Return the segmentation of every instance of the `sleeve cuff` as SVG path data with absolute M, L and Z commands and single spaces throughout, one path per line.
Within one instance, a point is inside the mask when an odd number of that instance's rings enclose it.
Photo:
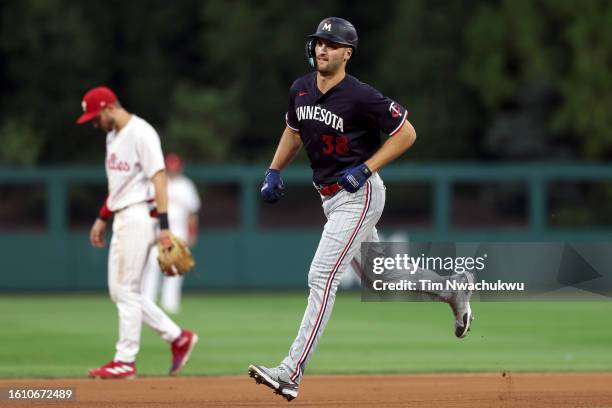
M 299 129 L 295 127 L 290 124 L 288 118 L 288 114 L 286 114 L 285 118 L 287 127 L 288 127 L 293 130 L 297 132 L 299 132 Z
M 105 200 L 104 204 L 100 210 L 99 211 L 98 217 L 103 220 L 106 221 L 113 215 L 113 212 L 109 209 L 107 205 L 107 201 Z
M 403 126 L 406 123 L 407 119 L 408 113 L 409 112 L 405 111 L 403 118 L 399 125 L 391 132 L 390 131 L 389 135 L 392 136 L 398 132 Z
M 147 176 L 150 180 L 151 179 L 159 172 L 165 170 L 165 165 L 161 165 L 163 166 L 157 168 L 149 174 L 147 174 Z

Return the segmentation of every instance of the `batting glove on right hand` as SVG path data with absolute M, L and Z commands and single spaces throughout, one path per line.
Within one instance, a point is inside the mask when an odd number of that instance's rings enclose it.
M 265 175 L 264 181 L 261 190 L 261 196 L 264 201 L 270 203 L 276 203 L 280 198 L 284 196 L 284 191 L 285 189 L 283 181 L 280 175 L 280 171 L 275 169 L 268 169 Z

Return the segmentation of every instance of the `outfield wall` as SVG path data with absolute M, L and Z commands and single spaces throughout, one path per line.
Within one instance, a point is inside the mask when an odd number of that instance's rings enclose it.
M 612 167 L 576 165 L 467 165 L 433 164 L 390 166 L 381 173 L 386 183 L 394 186 L 388 190 L 388 208 L 397 197 L 409 196 L 414 183 L 428 184 L 424 207 L 429 209 L 426 220 L 410 225 L 402 223 L 403 215 L 410 219 L 410 204 L 388 216 L 385 211 L 380 231 L 387 237 L 397 232 L 416 240 L 447 241 L 551 241 L 612 240 L 612 227 L 569 228 L 551 226 L 549 199 L 551 183 L 562 181 L 585 181 L 604 183 L 612 179 Z M 286 202 L 271 206 L 261 206 L 257 192 L 266 166 L 191 166 L 186 173 L 198 183 L 229 184 L 236 186 L 237 215 L 233 216 L 237 221 L 229 226 L 202 227 L 194 252 L 198 265 L 196 272 L 187 278 L 185 287 L 199 289 L 284 289 L 305 287 L 308 266 L 316 248 L 324 220 L 320 215 L 310 217 L 295 209 L 300 205 L 317 214 L 321 212 L 316 193 L 310 187 L 310 168 L 295 166 L 283 173 L 288 186 Z M 39 186 L 44 192 L 44 220 L 42 226 L 22 228 L 0 213 L 0 267 L 4 273 L 0 285 L 0 291 L 49 291 L 102 290 L 106 289 L 106 266 L 107 250 L 93 249 L 89 243 L 87 225 L 71 226 L 72 186 L 82 184 L 105 185 L 104 171 L 97 167 L 49 167 L 51 168 L 0 169 L 0 186 Z M 457 209 L 455 192 L 461 183 L 480 183 L 491 188 L 502 183 L 516 183 L 524 192 L 524 220 L 481 226 L 456 226 L 457 211 L 466 216 L 478 210 Z M 310 198 L 291 201 L 290 195 L 301 189 Z M 215 198 L 213 194 L 204 198 L 204 210 Z M 98 209 L 88 208 L 83 211 L 93 219 Z M 0 199 L 8 206 L 10 196 L 0 194 Z M 224 218 L 222 206 L 220 212 L 210 218 Z M 262 221 L 264 212 L 268 214 L 269 224 Z

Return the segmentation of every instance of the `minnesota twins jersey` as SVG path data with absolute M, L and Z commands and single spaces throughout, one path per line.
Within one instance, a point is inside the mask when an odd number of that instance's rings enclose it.
M 150 124 L 136 115 L 132 115 L 127 124 L 119 131 L 113 130 L 107 134 L 106 147 L 106 172 L 108 180 L 108 192 L 107 205 L 110 211 L 114 212 L 134 204 L 148 201 L 154 198 L 154 188 L 151 178 L 159 171 L 165 168 L 164 159 L 158 134 Z
M 291 129 L 299 132 L 313 170 L 313 181 L 318 184 L 329 184 L 336 183 L 345 169 L 364 163 L 381 147 L 381 131 L 392 136 L 398 131 L 407 119 L 407 112 L 405 108 L 388 98 L 372 87 L 347 74 L 344 79 L 324 94 L 319 91 L 316 81 L 316 71 L 297 79 L 291 87 L 286 122 Z

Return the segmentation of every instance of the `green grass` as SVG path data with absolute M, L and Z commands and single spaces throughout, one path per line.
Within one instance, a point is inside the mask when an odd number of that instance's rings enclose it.
M 466 339 L 456 340 L 452 333 L 452 319 L 448 306 L 434 303 L 362 303 L 357 294 L 341 294 L 337 300 L 332 319 L 308 368 L 308 373 L 378 373 L 486 371 L 612 371 L 612 302 L 532 302 L 503 303 L 483 302 L 472 304 L 476 318 L 471 334 Z M 26 296 L 0 296 L 0 377 L 64 377 L 83 376 L 88 368 L 112 359 L 117 330 L 116 308 L 105 295 Z M 295 335 L 306 303 L 306 293 L 284 294 L 202 294 L 186 296 L 178 323 L 200 333 L 201 341 L 184 373 L 190 375 L 244 374 L 249 363 L 274 365 L 282 359 Z M 139 372 L 144 375 L 164 375 L 169 366 L 170 355 L 168 346 L 151 330 L 144 328 L 142 346 L 138 361 Z

